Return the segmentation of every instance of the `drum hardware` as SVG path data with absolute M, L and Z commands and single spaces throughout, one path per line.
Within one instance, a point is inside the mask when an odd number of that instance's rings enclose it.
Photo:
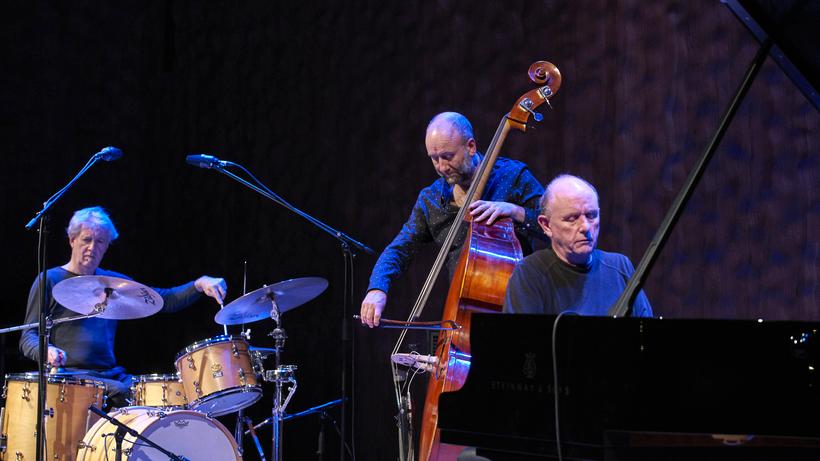
M 246 419 L 244 409 L 240 409 L 237 414 L 234 430 L 234 438 L 239 448 L 239 452 L 244 455 L 244 448 L 242 426 Z M 265 371 L 259 355 L 252 347 L 248 347 L 250 352 L 253 365 L 253 372 L 260 376 Z M 247 292 L 247 259 L 243 264 L 243 278 L 242 291 L 243 297 Z M 241 326 L 240 336 L 244 337 L 246 341 L 250 342 L 251 338 L 250 333 L 250 329 L 245 330 L 244 322 Z M 254 441 L 262 461 L 265 461 L 264 452 L 261 448 L 258 439 L 254 436 Z M 227 332 L 227 325 L 224 325 L 224 331 Z
M 243 415 L 237 419 L 237 425 L 234 437 L 240 447 L 243 434 L 244 435 L 251 435 L 254 442 L 254 445 L 261 461 L 266 461 L 265 455 L 254 427 L 252 421 L 249 417 Z M 243 432 L 242 427 L 245 426 L 249 429 Z
M 270 302 L 271 306 L 270 310 L 271 316 L 276 322 L 276 327 L 269 335 L 273 338 L 275 347 L 275 369 L 266 371 L 264 377 L 265 381 L 275 383 L 272 407 L 272 460 L 277 461 L 282 460 L 282 426 L 285 410 L 297 387 L 295 376 L 296 366 L 290 365 L 285 366 L 281 365 L 281 352 L 284 348 L 287 336 L 283 326 L 277 300 L 271 292 Z M 283 385 L 289 384 L 288 393 L 283 402 L 282 397 Z
M 5 406 L 0 409 L 0 454 L 5 453 L 7 444 L 7 437 L 4 429 L 5 427 Z M 5 394 L 6 388 L 4 384 L 3 391 L 3 398 L 5 398 Z

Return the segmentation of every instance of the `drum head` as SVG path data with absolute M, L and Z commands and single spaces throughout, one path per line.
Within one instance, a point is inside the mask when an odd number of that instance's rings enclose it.
M 224 426 L 218 421 L 198 412 L 183 410 L 159 412 L 152 408 L 138 407 L 127 407 L 109 414 L 159 445 L 173 453 L 192 461 L 219 460 L 242 460 L 234 439 Z M 83 447 L 78 452 L 78 461 L 110 461 L 115 459 L 116 455 L 113 437 L 116 427 L 106 420 L 100 420 L 86 435 Z M 133 461 L 146 461 L 168 459 L 162 453 L 128 434 L 123 442 L 124 460 Z
M 230 433 L 217 421 L 194 411 L 181 410 L 167 413 L 165 417 L 153 422 L 142 434 L 167 450 L 193 461 L 200 460 L 233 460 L 238 459 L 238 451 Z M 140 443 L 132 447 L 132 451 L 129 460 L 147 460 L 162 459 L 162 454 L 155 449 Z
M 243 387 L 233 388 L 215 393 L 199 401 L 193 402 L 189 405 L 190 409 L 209 414 L 213 416 L 222 416 L 249 407 L 262 397 L 262 390 L 258 387 L 249 387 Z

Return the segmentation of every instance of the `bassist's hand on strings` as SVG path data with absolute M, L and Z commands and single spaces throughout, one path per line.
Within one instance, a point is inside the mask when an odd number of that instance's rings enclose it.
M 375 289 L 369 291 L 366 295 L 361 306 L 360 315 L 362 323 L 372 328 L 379 325 L 379 321 L 387 301 L 387 294 L 381 290 Z
M 486 221 L 489 226 L 499 219 L 508 217 L 517 222 L 524 222 L 525 218 L 525 211 L 523 207 L 511 203 L 498 201 L 485 201 L 479 200 L 472 203 L 469 207 L 470 213 L 474 221 L 479 222 Z

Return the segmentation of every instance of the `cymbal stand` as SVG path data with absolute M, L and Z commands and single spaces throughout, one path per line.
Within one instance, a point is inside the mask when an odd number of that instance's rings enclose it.
M 56 319 L 52 319 L 48 316 L 46 316 L 46 339 L 48 339 L 51 329 L 54 325 L 82 319 L 94 317 L 100 314 L 100 312 L 94 312 L 94 313 Z M 40 322 L 36 322 L 32 323 L 17 326 L 0 329 L 0 334 L 8 333 L 37 327 Z
M 244 453 L 243 433 L 242 429 L 243 423 L 252 424 L 246 421 L 247 418 L 244 413 L 244 409 L 240 409 L 237 414 L 234 435 L 240 454 Z M 247 260 L 245 260 L 243 267 L 243 295 L 247 294 Z M 254 441 L 262 461 L 265 461 L 264 453 L 254 432 L 253 434 Z M 245 324 L 243 323 L 240 330 L 240 335 L 244 337 L 250 343 L 250 329 L 246 335 L 245 331 Z M 224 326 L 225 335 L 228 336 L 227 325 Z M 220 309 L 224 308 L 224 306 L 220 305 Z
M 265 372 L 265 381 L 275 383 L 272 410 L 272 460 L 279 461 L 283 459 L 282 452 L 282 424 L 284 420 L 285 410 L 297 388 L 297 384 L 294 374 L 296 367 L 291 365 L 285 366 L 281 365 L 281 352 L 284 348 L 285 341 L 287 337 L 285 331 L 282 327 L 281 314 L 272 292 L 270 296 L 271 302 L 271 317 L 276 323 L 276 327 L 270 334 L 274 340 L 275 346 L 276 368 Z M 284 384 L 290 384 L 287 396 L 282 400 L 283 393 L 282 388 Z

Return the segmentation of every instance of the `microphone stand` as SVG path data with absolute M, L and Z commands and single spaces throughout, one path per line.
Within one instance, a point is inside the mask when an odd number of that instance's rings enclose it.
M 47 243 L 44 236 L 47 232 L 47 211 L 73 186 L 76 181 L 98 161 L 105 158 L 105 149 L 94 154 L 80 171 L 62 188 L 43 203 L 43 207 L 24 227 L 29 230 L 38 225 L 38 272 L 39 276 L 38 291 L 39 304 L 38 309 L 38 399 L 37 407 L 36 440 L 35 460 L 44 461 L 45 453 L 44 421 L 46 398 L 46 390 L 47 380 L 45 374 L 47 370 L 47 352 L 48 348 L 47 341 L 48 332 L 47 319 L 48 314 L 46 285 L 47 281 L 46 272 L 46 249 Z
M 320 427 L 317 442 L 317 449 L 316 453 L 318 461 L 324 461 L 325 433 L 326 426 L 329 420 L 338 434 L 341 434 L 339 428 L 334 421 L 325 410 L 342 403 L 342 399 L 338 399 L 333 401 L 322 404 L 294 414 L 283 415 L 282 422 L 318 413 L 320 416 Z M 253 431 L 274 423 L 274 418 L 271 417 L 255 425 L 250 425 L 245 434 L 254 434 Z M 347 453 L 352 456 L 352 452 L 346 444 Z
M 348 378 L 349 356 L 351 349 L 351 337 L 350 310 L 352 305 L 353 287 L 353 261 L 357 252 L 375 253 L 373 249 L 340 231 L 335 229 L 302 211 L 289 203 L 267 187 L 243 166 L 229 161 L 213 161 L 207 166 L 251 189 L 272 201 L 296 214 L 338 240 L 342 250 L 344 262 L 344 275 L 345 281 L 342 320 L 342 349 L 341 382 L 342 399 L 341 406 L 341 426 L 340 459 L 344 461 L 347 432 L 346 423 L 348 418 L 346 404 L 348 398 Z M 232 166 L 240 168 L 257 183 L 253 184 L 237 175 L 227 169 Z M 274 441 L 274 453 L 276 453 L 276 441 Z
M 130 428 L 116 419 L 110 416 L 92 404 L 88 408 L 89 410 L 112 423 L 117 427 L 115 434 L 116 451 L 115 460 L 121 461 L 122 457 L 122 443 L 126 435 L 130 435 L 143 442 L 147 445 L 159 451 L 168 457 L 168 459 L 176 461 L 190 461 L 183 456 L 175 454 L 161 447 L 135 430 Z

